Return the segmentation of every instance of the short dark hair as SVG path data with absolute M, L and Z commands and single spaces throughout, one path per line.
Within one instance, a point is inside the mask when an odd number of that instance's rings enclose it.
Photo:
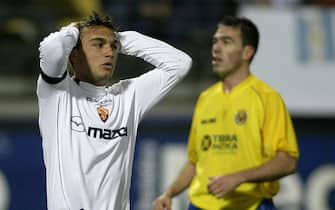
M 118 27 L 117 26 L 111 17 L 107 15 L 105 16 L 101 15 L 96 12 L 93 11 L 91 15 L 86 19 L 78 23 L 78 27 L 80 34 L 86 28 L 97 26 L 103 26 L 108 28 L 116 32 L 118 31 Z M 78 39 L 78 41 L 75 47 L 76 48 L 80 47 L 81 45 L 80 39 Z
M 118 28 L 115 23 L 111 17 L 107 15 L 105 16 L 101 15 L 96 12 L 92 12 L 92 15 L 87 18 L 86 20 L 79 22 L 79 29 L 80 31 L 84 29 L 85 28 L 95 26 L 104 26 L 111 29 L 111 30 L 116 31 L 118 30 Z
M 250 19 L 243 17 L 228 16 L 224 16 L 219 22 L 219 24 L 236 28 L 239 28 L 241 32 L 242 45 L 244 46 L 248 45 L 252 46 L 255 50 L 255 52 L 250 61 L 251 62 L 253 58 L 257 51 L 259 42 L 259 32 L 257 27 Z

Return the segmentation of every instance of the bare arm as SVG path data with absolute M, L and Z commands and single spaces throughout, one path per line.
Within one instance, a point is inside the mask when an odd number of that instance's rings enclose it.
M 188 161 L 184 166 L 178 176 L 169 188 L 153 202 L 153 209 L 156 210 L 170 210 L 171 208 L 172 198 L 176 196 L 185 190 L 190 184 L 195 174 L 195 166 L 192 162 Z
M 294 173 L 296 169 L 297 161 L 296 159 L 290 156 L 285 152 L 281 152 L 279 151 L 275 157 L 269 162 L 256 168 L 253 168 L 236 173 L 217 177 L 213 177 L 210 181 L 208 185 L 208 192 L 219 198 L 223 197 L 227 194 L 233 191 L 240 185 L 247 182 L 261 182 L 272 181 L 288 175 Z

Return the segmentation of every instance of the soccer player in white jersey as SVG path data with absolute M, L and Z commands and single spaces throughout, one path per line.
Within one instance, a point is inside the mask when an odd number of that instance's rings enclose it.
M 95 14 L 83 22 L 70 24 L 59 31 L 51 34 L 39 44 L 41 72 L 37 84 L 37 91 L 39 106 L 39 125 L 42 138 L 44 161 L 46 167 L 47 187 L 47 203 L 49 210 L 129 210 L 129 193 L 135 142 L 138 125 L 145 113 L 179 82 L 187 73 L 191 66 L 191 58 L 181 51 L 163 42 L 133 31 L 117 32 L 114 25 L 109 17 L 103 17 Z M 110 82 L 113 74 L 117 58 L 119 52 L 127 55 L 139 57 L 152 64 L 156 68 L 138 77 L 120 81 L 114 84 Z M 70 59 L 75 73 L 71 79 L 67 70 L 67 64 Z

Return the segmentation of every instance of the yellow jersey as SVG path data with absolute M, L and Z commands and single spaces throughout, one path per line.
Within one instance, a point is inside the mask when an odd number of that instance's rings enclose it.
M 295 133 L 290 116 L 284 103 L 280 95 L 269 86 L 251 74 L 250 76 L 238 85 L 228 94 L 224 94 L 224 82 L 218 82 L 203 92 L 198 99 L 193 117 L 188 146 L 188 159 L 196 165 L 196 174 L 192 181 L 189 190 L 190 201 L 196 206 L 202 209 L 211 210 L 252 210 L 256 209 L 263 199 L 272 197 L 279 191 L 279 185 L 278 181 L 258 183 L 246 183 L 242 184 L 228 197 L 223 199 L 219 199 L 208 193 L 207 187 L 210 177 L 224 175 L 259 166 L 270 160 L 275 156 L 277 151 L 285 151 L 293 157 L 298 158 L 299 153 Z

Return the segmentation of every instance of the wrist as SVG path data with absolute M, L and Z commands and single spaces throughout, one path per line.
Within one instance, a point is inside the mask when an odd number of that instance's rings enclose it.
M 169 190 L 165 192 L 164 191 L 163 196 L 166 197 L 170 198 L 170 199 L 174 197 L 174 194 L 172 190 Z
M 246 174 L 242 172 L 243 173 L 239 173 L 237 177 L 238 177 L 238 181 L 239 185 L 244 183 L 248 181 L 247 178 Z

